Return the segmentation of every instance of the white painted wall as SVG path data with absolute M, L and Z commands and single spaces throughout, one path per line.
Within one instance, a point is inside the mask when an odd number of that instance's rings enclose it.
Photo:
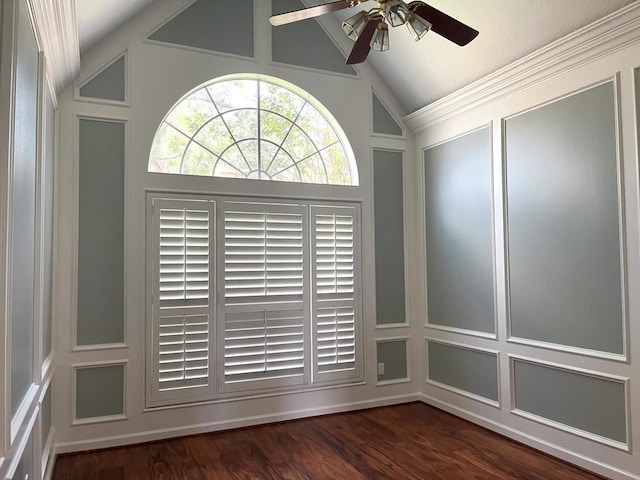
M 0 478 L 22 480 L 27 473 L 31 479 L 41 479 L 51 468 L 50 456 L 54 437 L 42 412 L 42 404 L 53 378 L 53 353 L 45 348 L 45 262 L 51 261 L 46 252 L 45 226 L 56 212 L 45 207 L 45 169 L 55 169 L 55 153 L 48 150 L 56 119 L 56 95 L 53 85 L 51 69 L 47 69 L 43 41 L 42 17 L 38 17 L 32 0 L 5 0 L 1 2 L 0 101 L 0 225 L 0 358 Z M 31 163 L 32 167 L 21 181 L 31 186 L 27 195 L 33 195 L 36 213 L 25 219 L 34 233 L 33 244 L 33 285 L 24 289 L 32 291 L 33 313 L 12 319 L 12 289 L 21 288 L 14 281 L 16 271 L 28 267 L 11 262 L 21 236 L 20 232 L 14 235 L 12 217 L 22 214 L 19 204 L 13 204 L 16 172 L 25 169 L 25 163 Z M 31 357 L 33 368 L 26 372 L 11 362 L 18 358 L 12 339 L 12 326 L 17 321 L 28 333 L 18 340 L 24 345 L 31 345 L 31 349 L 21 352 Z M 28 62 L 38 67 L 31 72 L 35 75 L 35 92 L 24 93 L 26 86 L 21 85 L 16 74 L 19 62 Z M 22 379 L 28 386 L 16 410 L 12 411 L 11 381 L 12 373 L 17 370 L 29 377 Z M 17 119 L 16 93 L 22 87 L 22 99 L 35 103 L 35 109 L 27 116 Z M 18 159 L 15 146 L 21 141 L 31 154 Z M 22 28 L 20 43 L 28 37 L 29 48 L 18 48 L 19 24 Z M 26 123 L 34 135 L 23 135 Z
M 404 112 L 386 86 L 366 64 L 361 66 L 357 78 L 271 63 L 269 17 L 272 3 L 266 0 L 255 1 L 255 59 L 249 59 L 145 42 L 144 36 L 176 12 L 187 1 L 158 0 L 83 55 L 81 79 L 60 95 L 58 258 L 57 282 L 60 287 L 57 305 L 56 344 L 56 379 L 53 398 L 58 453 L 113 446 L 173 436 L 414 400 L 420 389 L 418 380 L 422 375 L 418 357 L 419 345 L 414 342 L 410 360 L 413 377 L 404 382 L 376 386 L 376 339 L 420 336 L 420 321 L 414 317 L 415 310 L 409 302 L 408 324 L 375 329 L 375 302 L 371 156 L 373 148 L 402 150 L 408 159 L 414 157 L 412 137 L 394 138 L 372 134 L 370 117 L 372 88 L 398 119 Z M 304 89 L 325 105 L 342 127 L 350 141 L 358 163 L 360 186 L 351 188 L 247 181 L 242 183 L 255 194 L 312 198 L 323 197 L 329 188 L 338 199 L 362 201 L 362 210 L 365 383 L 356 386 L 324 389 L 312 392 L 277 395 L 172 408 L 144 409 L 145 320 L 146 316 L 145 257 L 145 190 L 179 190 L 233 195 L 238 184 L 220 179 L 153 175 L 146 172 L 150 147 L 156 129 L 171 106 L 186 93 L 202 83 L 219 76 L 243 72 L 265 74 L 281 78 Z M 126 266 L 125 345 L 100 346 L 79 349 L 74 346 L 77 294 L 78 172 L 78 117 L 114 119 L 126 122 L 126 209 L 125 242 Z M 73 366 L 88 364 L 99 365 L 126 362 L 125 420 L 73 425 Z M 77 88 L 85 80 L 126 50 L 127 57 L 128 103 L 89 101 L 77 97 Z M 413 184 L 406 194 L 406 226 L 411 233 L 418 212 L 411 200 L 418 192 Z M 408 260 L 406 285 L 415 284 L 418 272 Z
M 493 197 L 498 331 L 496 340 L 427 326 L 419 335 L 437 340 L 467 345 L 474 349 L 498 351 L 501 389 L 499 406 L 491 405 L 432 384 L 423 383 L 424 401 L 539 449 L 614 479 L 640 479 L 640 457 L 637 444 L 640 439 L 640 365 L 637 357 L 640 350 L 640 237 L 638 173 L 637 94 L 634 90 L 634 68 L 640 67 L 640 6 L 636 3 L 621 11 L 616 16 L 557 42 L 405 118 L 416 135 L 416 155 L 412 177 L 420 185 L 423 177 L 421 150 L 488 124 L 493 128 Z M 550 345 L 516 342 L 509 338 L 506 288 L 504 210 L 502 125 L 505 118 L 597 84 L 607 79 L 615 79 L 619 106 L 617 130 L 620 141 L 620 161 L 623 172 L 622 183 L 624 214 L 625 269 L 627 284 L 627 358 L 619 358 L 571 348 L 559 349 Z M 514 403 L 513 380 L 510 376 L 510 361 L 515 355 L 557 365 L 562 369 L 586 371 L 628 382 L 628 408 L 626 413 L 630 439 L 627 448 L 606 444 L 599 439 L 558 424 L 551 426 L 513 413 Z M 420 310 L 419 317 L 426 319 L 426 290 L 415 288 L 413 301 Z M 418 249 L 411 253 L 422 260 L 424 280 L 424 221 L 420 218 Z

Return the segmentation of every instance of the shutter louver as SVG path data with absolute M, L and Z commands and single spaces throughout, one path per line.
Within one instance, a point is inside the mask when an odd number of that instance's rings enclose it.
M 225 296 L 226 304 L 243 303 L 252 303 L 264 301 L 266 297 L 279 301 L 299 301 L 303 293 L 303 244 L 302 217 L 300 213 L 294 214 L 230 211 L 226 211 L 225 216 Z
M 304 231 L 306 218 L 301 207 L 288 205 L 247 204 L 231 202 L 224 205 L 224 283 L 225 301 L 224 342 L 224 384 L 229 389 L 256 388 L 254 381 L 267 380 L 273 385 L 302 383 L 305 375 L 305 324 L 304 301 L 305 263 Z
M 285 310 L 283 311 L 265 311 L 229 314 L 226 318 L 225 333 L 225 378 L 227 382 L 234 382 L 261 379 L 267 376 L 271 378 L 302 375 L 304 367 L 304 334 L 302 310 Z
M 208 385 L 209 367 L 209 315 L 176 315 L 160 317 L 158 332 L 159 360 L 159 391 L 198 386 L 204 386 Z
M 317 309 L 317 363 L 319 372 L 332 371 L 338 369 L 352 369 L 355 365 L 355 316 L 353 307 L 330 307 Z
M 172 306 L 200 306 L 207 305 L 209 300 L 209 211 L 204 211 L 181 209 L 160 209 L 159 217 L 160 227 L 160 237 L 159 244 L 160 256 L 159 299 L 161 303 L 161 308 Z
M 156 240 L 155 255 L 157 259 L 153 303 L 153 385 L 152 398 L 156 404 L 168 404 L 174 399 L 204 399 L 213 387 L 211 361 L 211 335 L 212 301 L 210 289 L 211 284 L 212 256 L 211 233 L 213 211 L 210 202 L 153 199 L 153 230 Z
M 350 207 L 313 207 L 312 214 L 313 238 L 313 273 L 315 285 L 313 315 L 315 346 L 315 371 L 318 377 L 328 374 L 327 379 L 336 378 L 333 374 L 337 372 L 347 375 L 354 372 L 357 366 L 356 335 L 357 304 L 355 275 L 356 267 L 355 209 Z

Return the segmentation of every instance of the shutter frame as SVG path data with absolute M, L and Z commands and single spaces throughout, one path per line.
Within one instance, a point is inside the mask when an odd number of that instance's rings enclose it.
M 221 392 L 236 392 L 309 384 L 310 376 L 309 275 L 308 210 L 306 206 L 293 204 L 259 203 L 236 201 L 220 201 L 217 208 L 218 230 L 223 241 L 219 241 L 218 252 L 221 267 L 218 272 L 221 298 L 218 313 L 220 320 L 217 332 L 219 340 L 218 369 Z M 252 264 L 256 266 L 244 280 L 248 287 L 242 286 L 243 278 L 233 271 L 235 259 L 251 254 Z M 278 335 L 286 330 L 290 333 L 291 352 L 283 352 Z
M 151 266 L 149 288 L 151 292 L 150 299 L 147 359 L 148 406 L 160 406 L 204 400 L 212 397 L 215 391 L 214 336 L 215 276 L 215 229 L 214 202 L 209 200 L 194 200 L 150 198 L 149 205 L 148 235 L 151 239 L 151 248 L 148 254 Z
M 360 214 L 359 206 L 321 206 L 315 205 L 310 207 L 312 290 L 313 368 L 313 381 L 317 384 L 349 380 L 363 380 L 361 274 Z

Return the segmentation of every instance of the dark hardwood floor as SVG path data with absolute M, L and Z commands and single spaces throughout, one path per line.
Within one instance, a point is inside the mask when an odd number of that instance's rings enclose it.
M 291 480 L 314 479 L 358 480 L 445 479 L 470 479 L 585 480 L 602 478 L 560 461 L 421 403 L 412 403 L 402 405 L 279 423 L 216 433 L 186 437 L 128 447 L 78 454 L 59 456 L 55 468 L 53 480 L 125 480 L 278 479 Z

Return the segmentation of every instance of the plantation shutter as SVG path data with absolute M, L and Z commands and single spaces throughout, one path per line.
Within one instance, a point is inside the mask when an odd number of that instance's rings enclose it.
M 360 377 L 361 373 L 360 332 L 360 303 L 358 269 L 359 247 L 357 210 L 353 207 L 337 207 L 315 206 L 311 208 L 312 252 L 313 304 L 312 315 L 314 346 L 314 381 L 318 382 Z
M 220 255 L 224 258 L 223 284 L 224 288 L 224 318 L 219 335 L 225 340 L 222 360 L 223 391 L 234 391 L 305 383 L 308 378 L 308 348 L 309 329 L 306 284 L 308 279 L 306 235 L 307 217 L 304 207 L 293 205 L 259 204 L 235 202 L 225 202 L 219 206 L 218 216 L 224 240 Z
M 170 404 L 178 400 L 195 400 L 207 398 L 213 392 L 212 339 L 213 291 L 212 287 L 213 255 L 213 202 L 203 201 L 153 199 L 151 234 L 153 238 L 154 272 L 152 278 L 152 353 L 151 398 L 154 405 Z

